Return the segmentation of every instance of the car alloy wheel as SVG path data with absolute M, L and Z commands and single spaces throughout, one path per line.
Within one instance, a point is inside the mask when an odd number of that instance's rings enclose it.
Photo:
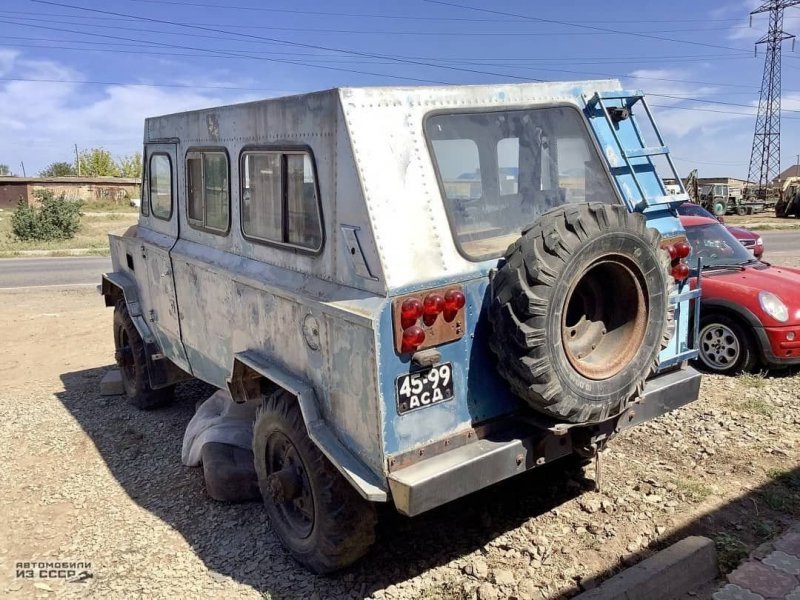
M 741 343 L 734 331 L 725 325 L 718 323 L 710 323 L 701 329 L 699 354 L 704 365 L 710 369 L 717 371 L 726 371 L 737 365 L 742 349 Z

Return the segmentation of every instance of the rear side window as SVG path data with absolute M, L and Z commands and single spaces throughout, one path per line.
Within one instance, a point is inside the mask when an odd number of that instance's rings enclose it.
M 187 193 L 187 212 L 189 223 L 196 228 L 207 229 L 214 233 L 227 233 L 230 224 L 229 170 L 227 153 L 219 151 L 194 151 L 188 153 L 186 161 Z
M 304 151 L 246 151 L 241 156 L 241 208 L 242 230 L 245 236 L 254 240 L 287 245 L 314 252 L 321 250 L 323 240 L 321 216 L 313 161 L 311 155 Z
M 150 208 L 154 216 L 161 219 L 167 220 L 171 219 L 173 198 L 172 193 L 172 170 L 170 158 L 167 154 L 157 153 L 151 156 L 149 164 L 149 196 Z

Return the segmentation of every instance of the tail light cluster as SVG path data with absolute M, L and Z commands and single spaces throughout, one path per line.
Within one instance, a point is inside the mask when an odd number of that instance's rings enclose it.
M 458 339 L 464 334 L 464 308 L 466 304 L 466 298 L 461 286 L 449 286 L 449 287 L 408 295 L 395 299 L 393 309 L 396 350 L 401 353 L 412 352 Z
M 677 281 L 683 281 L 689 276 L 690 270 L 688 265 L 685 259 L 691 254 L 691 246 L 684 237 L 678 240 L 662 246 L 663 250 L 669 254 L 671 261 L 671 275 Z

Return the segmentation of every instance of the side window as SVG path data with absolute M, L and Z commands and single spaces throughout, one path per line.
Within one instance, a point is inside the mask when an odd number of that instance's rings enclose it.
M 517 194 L 519 187 L 519 138 L 516 137 L 512 138 L 504 138 L 498 141 L 497 145 L 498 165 L 498 184 L 501 195 Z
M 172 171 L 170 158 L 167 154 L 157 153 L 151 156 L 149 163 L 149 199 L 150 209 L 153 215 L 160 219 L 169 220 L 172 214 Z
M 226 233 L 229 227 L 230 215 L 229 184 L 229 172 L 227 154 L 219 151 L 195 151 L 187 154 L 186 165 L 187 189 L 187 215 L 190 224 L 198 228 L 207 229 L 214 233 Z
M 322 224 L 313 162 L 310 154 L 305 152 L 273 151 L 252 151 L 243 153 L 241 159 L 242 183 L 241 200 L 242 230 L 245 236 L 257 240 L 289 245 L 317 252 L 322 246 Z
M 440 160 L 441 176 L 445 194 L 449 200 L 472 200 L 481 199 L 483 192 L 478 147 L 472 139 L 434 139 L 432 142 L 435 153 Z

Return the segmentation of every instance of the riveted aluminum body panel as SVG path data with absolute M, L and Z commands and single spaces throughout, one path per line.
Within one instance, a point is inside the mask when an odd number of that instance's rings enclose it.
M 194 375 L 221 388 L 227 386 L 238 356 L 257 356 L 265 371 L 287 373 L 309 390 L 325 428 L 319 438 L 332 437 L 372 473 L 385 481 L 388 458 L 522 408 L 498 375 L 488 348 L 489 325 L 485 316 L 490 272 L 500 260 L 468 261 L 456 247 L 422 126 L 431 111 L 497 110 L 566 104 L 585 114 L 585 94 L 622 88 L 613 80 L 575 82 L 427 87 L 346 88 L 150 118 L 145 124 L 145 149 L 167 141 L 175 147 L 174 173 L 175 209 L 169 224 L 142 215 L 138 230 L 111 242 L 114 270 L 127 270 L 125 254 L 132 252 L 143 315 L 166 310 L 148 298 L 163 294 L 142 261 L 140 247 L 167 252 L 174 284 L 176 324 L 165 333 L 179 332 L 182 347 L 167 343 L 165 354 L 177 362 L 183 347 L 188 367 Z M 313 155 L 321 208 L 324 243 L 318 254 L 245 240 L 241 227 L 240 158 L 243 150 L 274 148 L 302 148 Z M 436 348 L 453 367 L 454 400 L 399 416 L 395 396 L 395 379 L 413 368 L 408 356 L 396 354 L 390 304 L 397 295 L 456 284 L 462 286 L 467 299 L 465 336 Z M 222 236 L 192 226 L 186 217 L 186 154 L 199 148 L 224 150 L 229 158 L 230 230 Z M 651 224 L 664 233 L 681 231 L 679 223 L 666 207 L 646 212 Z M 611 161 L 607 138 L 590 127 L 600 152 Z M 679 353 L 680 339 L 661 354 L 666 359 Z M 688 309 L 678 316 L 688 327 Z M 618 184 L 627 203 L 622 173 Z

